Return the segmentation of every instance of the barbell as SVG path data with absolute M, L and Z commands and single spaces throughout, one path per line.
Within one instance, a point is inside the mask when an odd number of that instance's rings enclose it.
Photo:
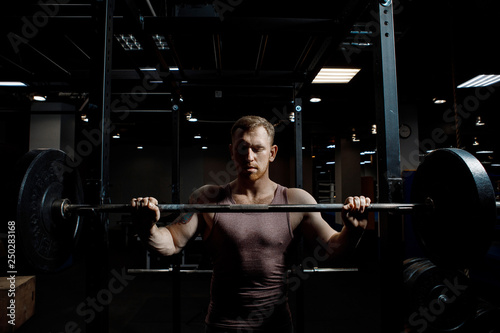
M 434 263 L 455 267 L 469 267 L 485 254 L 489 248 L 499 206 L 490 180 L 482 164 L 471 154 L 463 150 L 449 148 L 436 150 L 428 154 L 415 172 L 411 193 L 411 203 L 372 203 L 367 211 L 382 211 L 402 214 L 411 212 L 412 225 L 423 251 Z M 54 149 L 41 149 L 28 152 L 19 162 L 16 171 L 19 180 L 15 187 L 17 191 L 16 218 L 16 238 L 20 245 L 15 248 L 22 251 L 30 266 L 41 271 L 56 271 L 62 268 L 71 255 L 79 237 L 82 226 L 81 216 L 99 213 L 132 213 L 131 204 L 112 204 L 92 205 L 84 204 L 82 186 L 77 166 L 63 151 Z M 159 209 L 164 212 L 325 212 L 342 210 L 342 204 L 288 205 L 248 205 L 160 204 Z

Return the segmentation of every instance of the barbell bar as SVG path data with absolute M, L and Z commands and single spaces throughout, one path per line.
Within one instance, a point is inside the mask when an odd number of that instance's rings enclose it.
M 310 269 L 300 269 L 301 273 L 327 273 L 350 272 L 357 272 L 360 270 L 357 268 L 323 268 L 315 267 Z M 172 273 L 175 272 L 175 269 L 171 267 L 167 268 L 163 268 L 159 269 L 151 268 L 148 269 L 136 268 L 127 269 L 127 273 L 134 274 L 168 273 Z M 178 272 L 182 274 L 209 274 L 213 273 L 213 269 L 179 269 Z M 297 274 L 297 270 L 287 270 L 287 274 Z
M 500 206 L 496 201 L 492 184 L 483 166 L 473 155 L 463 150 L 447 148 L 435 150 L 427 155 L 414 174 L 411 189 L 411 203 L 372 203 L 366 211 L 410 213 L 414 232 L 425 254 L 437 264 L 461 268 L 469 267 L 485 254 L 489 247 L 496 222 L 497 210 Z M 57 271 L 66 262 L 78 239 L 82 226 L 81 216 L 99 213 L 129 213 L 133 211 L 130 204 L 115 204 L 89 205 L 83 203 L 83 192 L 78 170 L 72 160 L 62 151 L 54 149 L 29 151 L 20 161 L 16 170 L 18 174 L 16 212 L 18 246 L 33 268 L 43 271 Z M 159 204 L 160 211 L 165 212 L 330 212 L 341 211 L 343 204 L 287 205 L 217 205 Z
M 342 210 L 344 204 L 277 204 L 273 205 L 257 204 L 242 204 L 226 205 L 204 204 L 159 204 L 158 207 L 161 212 L 173 213 L 178 212 L 211 213 L 218 213 L 231 212 L 233 213 L 242 212 L 338 212 Z M 135 209 L 129 204 L 109 204 L 95 205 L 71 204 L 67 198 L 60 201 L 55 201 L 52 208 L 57 211 L 61 211 L 61 216 L 64 218 L 73 214 L 80 215 L 85 215 L 99 213 L 132 213 Z M 421 207 L 432 209 L 432 202 L 427 203 L 410 203 L 406 204 L 392 203 L 374 203 L 365 208 L 368 211 L 399 211 L 406 212 Z

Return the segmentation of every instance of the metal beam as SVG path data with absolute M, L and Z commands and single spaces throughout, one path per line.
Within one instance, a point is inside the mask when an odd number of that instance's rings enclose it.
M 378 179 L 379 201 L 391 203 L 397 201 L 402 202 L 402 183 L 400 167 L 400 152 L 398 106 L 396 67 L 395 44 L 392 1 L 381 1 L 374 4 L 379 18 L 380 33 L 375 50 L 375 85 L 377 100 L 377 115 Z M 389 333 L 402 332 L 404 328 L 402 306 L 399 302 L 402 289 L 402 216 L 390 213 L 379 214 L 379 228 L 378 232 L 379 240 L 380 268 L 381 294 L 380 304 L 381 310 L 381 331 Z
M 294 115 L 295 119 L 294 126 L 294 131 L 295 143 L 294 147 L 295 151 L 295 187 L 299 188 L 303 188 L 303 167 L 302 144 L 302 98 L 294 98 Z

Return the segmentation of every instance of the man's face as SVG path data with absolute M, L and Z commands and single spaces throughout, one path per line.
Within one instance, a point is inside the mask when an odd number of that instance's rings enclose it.
M 271 145 L 270 138 L 266 130 L 261 126 L 248 131 L 237 129 L 233 136 L 231 145 L 230 146 L 232 160 L 234 161 L 239 175 L 252 180 L 256 180 L 267 174 L 269 163 L 274 160 L 277 152 L 277 145 Z

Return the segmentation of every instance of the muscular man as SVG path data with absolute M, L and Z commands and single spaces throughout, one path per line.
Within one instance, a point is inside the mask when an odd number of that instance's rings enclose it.
M 352 250 L 356 245 L 367 223 L 364 211 L 371 199 L 360 196 L 347 198 L 342 210 L 344 225 L 340 233 L 331 228 L 318 212 L 298 213 L 184 213 L 170 225 L 159 228 L 156 224 L 160 217 L 157 199 L 150 197 L 134 198 L 131 203 L 137 210 L 137 221 L 142 229 L 142 238 L 150 248 L 166 256 L 179 253 L 193 236 L 200 233 L 210 253 L 213 264 L 209 310 L 206 318 L 207 332 L 292 332 L 292 323 L 286 297 L 286 268 L 285 258 L 295 232 L 300 231 L 307 240 L 320 243 L 333 256 L 338 256 Z M 231 129 L 232 142 L 230 146 L 231 157 L 237 169 L 237 179 L 223 186 L 207 185 L 195 190 L 190 199 L 190 203 L 223 204 L 316 204 L 315 199 L 303 189 L 286 188 L 269 179 L 269 164 L 275 160 L 278 148 L 274 143 L 274 127 L 264 118 L 248 115 L 238 120 Z

